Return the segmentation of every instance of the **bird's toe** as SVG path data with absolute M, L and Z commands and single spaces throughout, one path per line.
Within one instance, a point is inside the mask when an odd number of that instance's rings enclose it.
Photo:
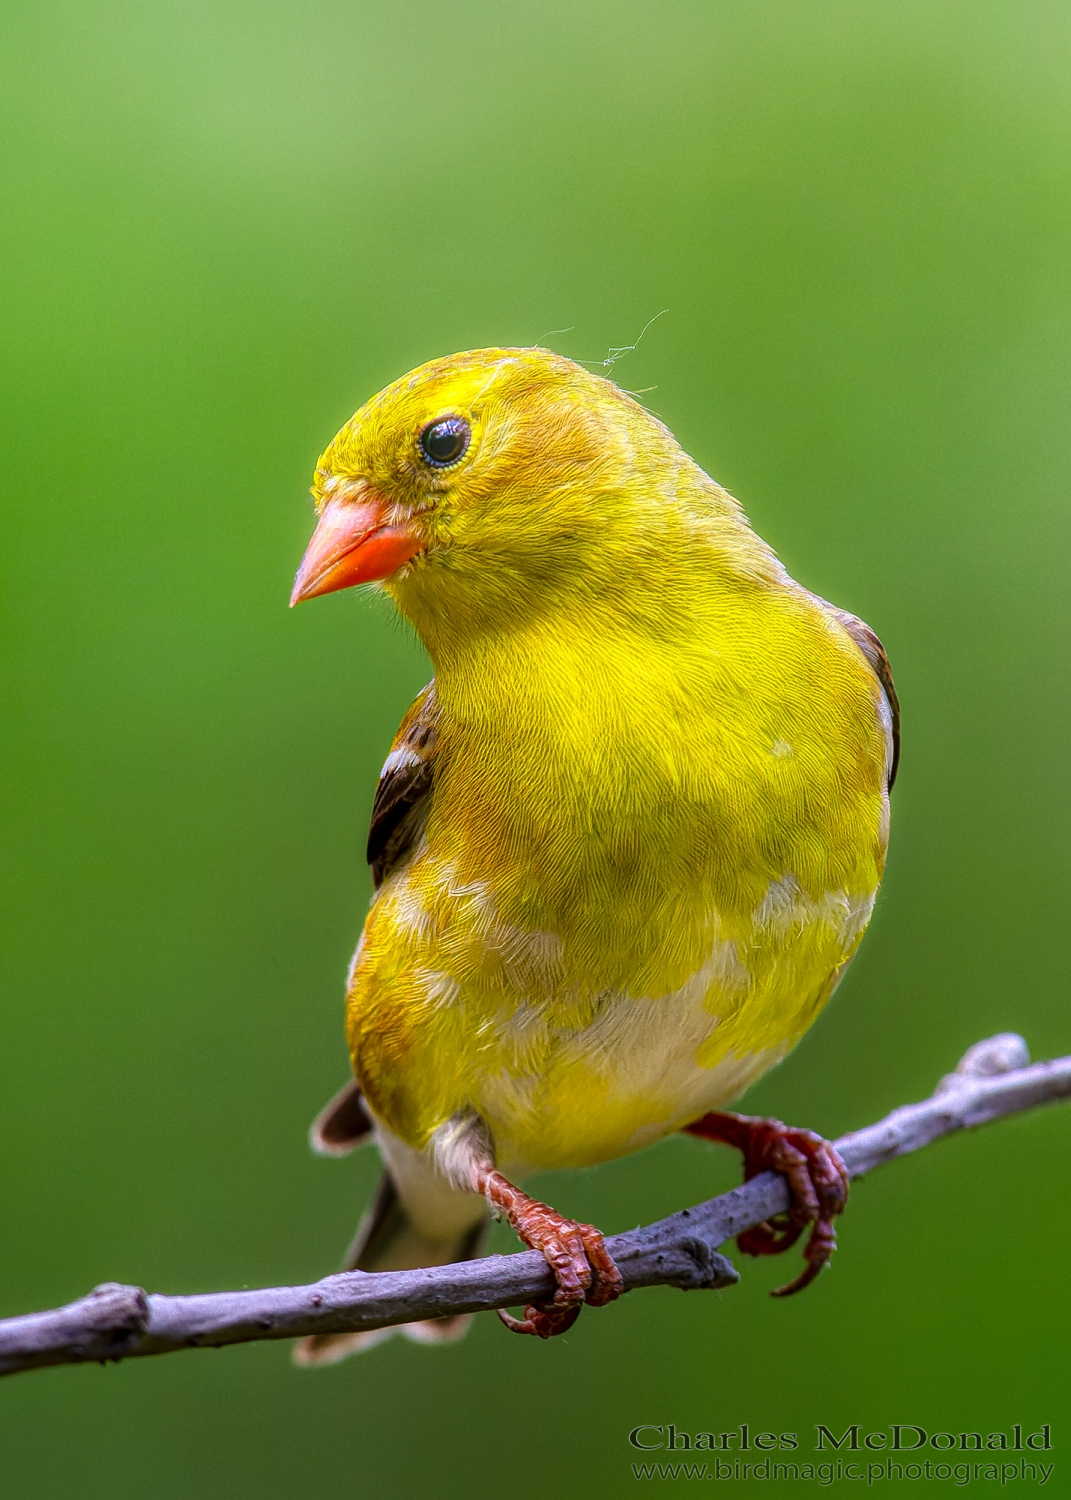
M 686 1128 L 689 1133 L 732 1145 L 743 1151 L 745 1182 L 769 1169 L 784 1174 L 793 1198 L 789 1210 L 737 1236 L 740 1250 L 755 1257 L 781 1253 L 796 1243 L 809 1224 L 812 1228 L 804 1253 L 805 1267 L 796 1278 L 771 1294 L 780 1297 L 791 1295 L 809 1285 L 826 1265 L 837 1245 L 833 1220 L 845 1207 L 849 1183 L 848 1171 L 834 1146 L 814 1131 L 789 1127 L 776 1119 L 748 1117 L 728 1112 L 712 1112 Z
M 501 1185 L 488 1183 L 490 1200 L 504 1208 L 515 1231 L 529 1248 L 541 1251 L 558 1284 L 552 1301 L 528 1305 L 521 1320 L 500 1309 L 499 1317 L 511 1331 L 547 1338 L 561 1334 L 574 1324 L 583 1305 L 601 1306 L 617 1298 L 624 1289 L 623 1280 L 598 1228 L 568 1219 L 549 1206 L 529 1198 L 510 1185 L 508 1195 Z

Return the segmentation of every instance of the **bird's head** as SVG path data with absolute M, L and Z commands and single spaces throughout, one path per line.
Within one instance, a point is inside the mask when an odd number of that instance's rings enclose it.
M 426 639 L 437 627 L 486 629 L 535 610 L 553 609 L 567 596 L 608 594 L 646 570 L 659 570 L 675 538 L 693 542 L 705 525 L 740 527 L 742 520 L 734 501 L 690 461 L 663 424 L 621 389 L 571 361 L 539 348 L 497 348 L 458 354 L 424 365 L 373 396 L 344 426 L 318 462 L 313 490 L 319 521 L 296 578 L 291 604 L 360 583 L 380 581 Z

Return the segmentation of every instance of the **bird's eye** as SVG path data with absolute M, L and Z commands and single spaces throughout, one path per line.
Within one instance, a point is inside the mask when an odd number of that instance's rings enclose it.
M 422 456 L 434 468 L 445 468 L 457 462 L 467 450 L 471 436 L 471 430 L 467 421 L 459 417 L 449 417 L 433 422 L 420 433 L 419 444 Z

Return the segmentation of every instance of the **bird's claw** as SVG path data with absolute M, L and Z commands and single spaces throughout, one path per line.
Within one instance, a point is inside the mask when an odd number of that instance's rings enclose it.
M 834 1146 L 812 1131 L 787 1127 L 779 1120 L 749 1117 L 716 1110 L 686 1128 L 688 1133 L 729 1144 L 743 1151 L 745 1182 L 769 1169 L 785 1175 L 793 1198 L 790 1210 L 738 1235 L 738 1247 L 754 1257 L 781 1253 L 795 1244 L 808 1224 L 813 1226 L 804 1253 L 805 1267 L 795 1279 L 770 1294 L 780 1297 L 794 1294 L 810 1284 L 828 1262 L 837 1244 L 833 1219 L 845 1207 L 849 1180 L 847 1170 Z
M 498 1310 L 498 1316 L 510 1331 L 547 1338 L 566 1332 L 575 1322 L 583 1305 L 602 1306 L 616 1299 L 624 1289 L 622 1276 L 606 1247 L 604 1237 L 597 1228 L 568 1219 L 549 1206 L 526 1196 L 496 1173 L 489 1173 L 482 1188 L 492 1205 L 504 1211 L 512 1227 L 528 1247 L 542 1253 L 558 1284 L 553 1301 L 526 1306 L 524 1319 L 517 1319 L 504 1310 Z
M 545 1339 L 564 1333 L 570 1329 L 579 1316 L 583 1303 L 578 1303 L 565 1307 L 558 1307 L 552 1304 L 530 1304 L 526 1307 L 524 1319 L 517 1319 L 505 1309 L 497 1309 L 497 1314 L 502 1323 L 511 1331 L 520 1334 L 536 1336 Z

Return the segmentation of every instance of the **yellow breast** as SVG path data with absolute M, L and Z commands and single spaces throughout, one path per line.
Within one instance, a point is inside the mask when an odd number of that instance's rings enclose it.
M 887 743 L 877 682 L 854 644 L 824 608 L 782 577 L 775 588 L 742 581 L 692 590 L 689 610 L 652 608 L 611 629 L 592 612 L 469 642 L 464 657 L 439 668 L 440 742 L 435 789 L 424 837 L 412 860 L 384 884 L 370 914 L 349 987 L 349 1031 L 355 1069 L 372 1107 L 394 1132 L 418 1147 L 457 1110 L 474 1106 L 487 1120 L 506 1169 L 585 1165 L 636 1149 L 733 1097 L 789 1050 L 816 1015 L 863 935 L 880 878 L 887 834 Z

